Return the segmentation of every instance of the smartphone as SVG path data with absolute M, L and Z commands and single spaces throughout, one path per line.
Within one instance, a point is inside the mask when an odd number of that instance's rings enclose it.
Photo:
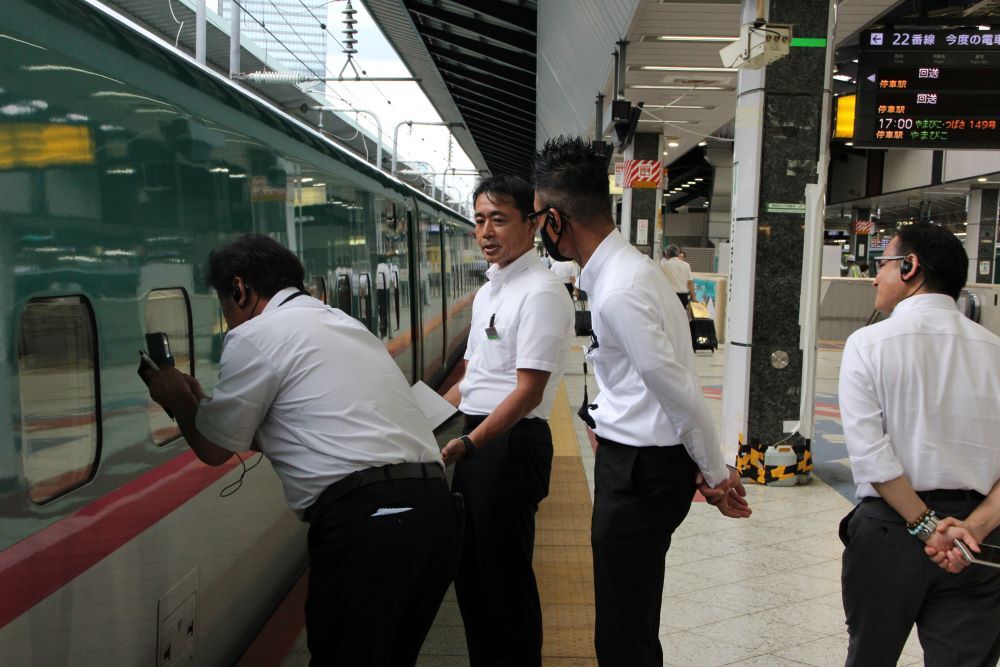
M 960 551 L 967 562 L 1000 568 L 1000 547 L 982 543 L 979 545 L 981 550 L 978 554 L 974 552 L 960 539 L 954 539 L 955 545 Z
M 149 356 L 157 367 L 174 366 L 174 358 L 171 353 L 167 334 L 162 332 L 154 332 L 145 335 L 146 342 Z
M 159 371 L 159 366 L 143 351 L 139 349 L 139 365 L 137 369 L 137 373 L 146 385 L 148 386 L 148 381 L 145 376 L 146 372 L 151 371 Z
M 139 356 L 140 360 L 137 370 L 138 375 L 147 386 L 148 387 L 149 383 L 145 375 L 148 371 L 156 371 L 160 370 L 159 365 L 148 355 L 143 351 L 139 349 Z M 169 410 L 165 410 L 165 412 L 170 419 L 174 419 L 173 413 Z

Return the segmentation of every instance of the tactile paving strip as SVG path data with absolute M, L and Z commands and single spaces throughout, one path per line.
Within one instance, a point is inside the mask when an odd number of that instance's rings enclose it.
M 595 611 L 590 533 L 592 506 L 564 383 L 560 384 L 550 419 L 554 451 L 553 467 L 549 495 L 541 504 L 536 519 L 536 541 L 533 564 L 541 598 L 543 618 L 543 664 L 547 667 L 596 667 L 593 637 Z

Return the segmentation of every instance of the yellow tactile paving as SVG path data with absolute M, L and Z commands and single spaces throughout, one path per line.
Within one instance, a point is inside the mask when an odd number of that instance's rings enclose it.
M 554 452 L 554 457 L 574 457 L 579 459 L 579 450 L 572 420 L 573 416 L 569 405 L 565 383 L 560 381 L 549 422 L 553 440 Z M 586 484 L 583 489 L 586 491 Z
M 549 496 L 541 505 L 536 518 L 536 543 L 533 563 L 541 598 L 544 630 L 543 665 L 547 667 L 592 667 L 597 665 L 593 646 L 594 608 L 592 559 L 590 545 L 590 525 L 592 506 L 564 383 L 559 385 L 550 419 L 554 451 L 553 467 Z

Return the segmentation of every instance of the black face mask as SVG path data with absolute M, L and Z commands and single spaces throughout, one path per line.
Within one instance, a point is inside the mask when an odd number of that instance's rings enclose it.
M 561 262 L 569 261 L 574 258 L 565 256 L 559 252 L 558 247 L 559 240 L 561 240 L 562 233 L 565 228 L 565 222 L 561 229 L 556 234 L 556 240 L 552 240 L 545 230 L 545 226 L 554 226 L 555 220 L 554 216 L 551 212 L 547 214 L 545 222 L 541 231 L 542 242 L 548 254 L 553 260 Z

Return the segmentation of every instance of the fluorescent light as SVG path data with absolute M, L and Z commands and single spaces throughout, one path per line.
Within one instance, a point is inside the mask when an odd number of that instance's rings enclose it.
M 832 78 L 835 80 L 843 82 L 850 82 L 854 78 L 848 75 L 844 74 L 837 73 L 839 74 L 834 74 Z
M 644 71 L 657 71 L 680 72 L 690 71 L 697 72 L 734 72 L 739 71 L 735 68 L 719 67 L 697 66 L 658 66 L 653 65 L 649 66 L 641 66 L 637 69 Z
M 627 85 L 626 88 L 637 89 L 664 90 L 704 90 L 727 91 L 731 91 L 735 89 L 727 86 L 713 86 L 695 85 L 691 86 L 673 85 Z
M 679 147 L 679 143 L 677 142 L 668 142 L 668 147 Z
M 699 110 L 712 110 L 717 107 L 710 105 L 683 105 L 669 104 L 667 105 L 644 105 L 643 109 L 676 109 Z
M 703 147 L 707 146 L 707 141 L 702 141 L 698 143 L 698 146 Z
M 845 146 L 852 146 L 854 145 L 853 142 L 849 141 L 844 143 Z
M 987 177 L 981 177 L 977 178 L 978 183 L 979 182 L 987 182 Z
M 695 123 L 695 121 L 681 120 L 671 120 L 649 119 L 640 119 L 639 123 L 640 122 L 645 123 L 653 123 L 676 124 L 690 124 Z
M 655 37 L 656 41 L 677 42 L 731 42 L 736 40 L 739 36 L 710 36 L 688 35 L 660 35 Z

